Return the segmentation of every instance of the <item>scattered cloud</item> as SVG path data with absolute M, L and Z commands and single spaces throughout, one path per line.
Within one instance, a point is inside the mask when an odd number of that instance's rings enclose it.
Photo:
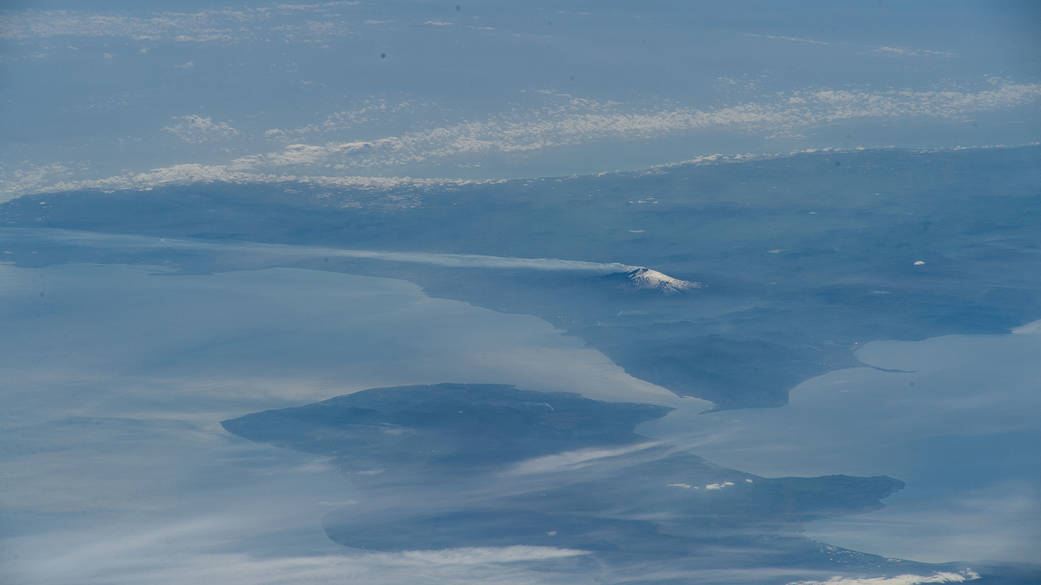
M 474 547 L 434 550 L 419 550 L 402 552 L 402 556 L 407 559 L 412 559 L 435 564 L 481 564 L 554 559 L 588 554 L 587 551 L 571 549 L 536 546 L 506 546 L 504 547 Z
M 375 122 L 387 123 L 388 119 L 398 115 L 414 112 L 421 104 L 412 100 L 391 102 L 383 98 L 371 98 L 350 109 L 341 110 L 328 115 L 321 121 L 290 129 L 273 128 L 266 131 L 265 136 L 269 138 L 287 138 L 334 133 L 354 130 L 361 126 Z
M 34 191 L 56 183 L 72 180 L 76 172 L 63 163 L 51 163 L 42 165 L 32 164 L 24 164 L 18 167 L 11 169 L 4 168 L 4 165 L 0 164 L 0 201 L 20 194 Z
M 874 53 L 893 56 L 930 56 L 953 57 L 955 53 L 947 51 L 942 51 L 923 49 L 915 49 L 903 47 L 886 46 L 882 46 L 873 50 Z
M 650 140 L 703 131 L 725 131 L 783 136 L 842 122 L 893 122 L 911 120 L 958 120 L 981 113 L 1036 103 L 1041 97 L 1041 84 L 990 79 L 982 88 L 934 90 L 895 89 L 883 91 L 847 89 L 818 89 L 789 92 L 765 101 L 752 101 L 710 110 L 677 106 L 637 109 L 615 102 L 603 102 L 552 91 L 537 92 L 549 103 L 538 107 L 378 137 L 340 141 L 303 141 L 332 133 L 355 133 L 353 126 L 386 114 L 410 110 L 409 102 L 395 104 L 374 100 L 355 109 L 337 112 L 312 125 L 288 130 L 273 128 L 263 133 L 266 140 L 284 139 L 295 140 L 276 150 L 242 156 L 221 164 L 178 164 L 105 178 L 48 181 L 46 177 L 0 175 L 0 188 L 5 195 L 76 189 L 137 189 L 193 181 L 282 182 L 301 180 L 317 184 L 362 188 L 459 184 L 469 181 L 390 178 L 375 178 L 370 175 L 387 175 L 421 164 L 453 163 L 461 159 L 472 161 L 484 156 L 540 154 L 554 148 L 578 146 L 597 142 Z M 227 124 L 193 114 L 163 129 L 192 144 L 232 136 L 238 132 Z
M 604 140 L 642 140 L 701 130 L 767 131 L 775 136 L 833 123 L 853 120 L 921 118 L 954 119 L 975 113 L 1026 104 L 1041 99 L 1041 83 L 999 82 L 985 89 L 920 91 L 908 89 L 883 91 L 823 89 L 793 92 L 771 102 L 751 102 L 710 110 L 678 107 L 639 111 L 626 110 L 621 104 L 597 101 L 561 94 L 545 94 L 564 101 L 532 111 L 492 116 L 483 120 L 467 120 L 444 126 L 371 139 L 337 142 L 288 144 L 282 150 L 255 156 L 254 163 L 261 167 L 324 166 L 330 168 L 368 168 L 402 166 L 452 157 L 491 154 L 522 154 Z M 335 127 L 341 121 L 329 118 L 318 127 Z
M 13 40 L 40 39 L 55 37 L 128 38 L 134 40 L 161 40 L 186 43 L 234 42 L 255 39 L 280 39 L 309 40 L 308 35 L 340 36 L 346 29 L 346 24 L 341 17 L 343 8 L 355 6 L 358 2 L 328 2 L 307 4 L 286 4 L 244 9 L 219 9 L 194 12 L 157 12 L 147 17 L 123 13 L 100 14 L 92 12 L 61 10 L 25 10 L 0 13 L 0 39 Z M 308 19 L 301 23 L 269 27 L 270 23 L 296 17 Z
M 906 574 L 888 577 L 869 577 L 865 578 L 836 576 L 824 581 L 802 581 L 792 582 L 788 585 L 914 585 L 930 583 L 961 583 L 978 579 L 980 575 L 970 569 L 959 572 L 938 572 L 931 575 L 924 575 Z
M 250 165 L 249 156 L 226 165 L 209 165 L 190 163 L 162 167 L 139 173 L 130 173 L 97 179 L 77 179 L 89 169 L 83 164 L 74 169 L 60 163 L 44 165 L 27 165 L 6 173 L 0 167 L 0 203 L 23 195 L 88 190 L 114 191 L 125 190 L 147 190 L 168 185 L 219 182 L 237 184 L 302 184 L 323 187 L 364 191 L 388 191 L 404 189 L 419 191 L 426 189 L 504 183 L 506 179 L 427 178 L 400 176 L 341 176 L 256 172 Z M 681 161 L 662 164 L 638 172 L 644 174 L 659 173 L 668 168 L 691 165 L 732 164 L 781 158 L 802 154 L 854 152 L 866 150 L 862 147 L 852 149 L 832 148 L 814 148 L 764 154 L 745 153 L 704 155 Z M 398 208 L 418 205 L 418 200 L 405 196 L 389 194 L 383 204 Z M 998 144 L 971 147 L 959 146 L 950 150 L 975 150 L 1005 148 L 1009 145 Z M 945 149 L 914 149 L 915 152 L 934 152 Z M 600 176 L 623 173 L 623 171 L 596 173 Z M 645 230 L 628 230 L 634 233 L 641 233 Z M 1030 146 L 1041 146 L 1037 141 Z M 346 203 L 357 206 L 361 203 Z
M 403 177 L 296 175 L 255 172 L 249 165 L 236 162 L 225 165 L 210 165 L 191 163 L 172 165 L 138 173 L 131 173 L 96 179 L 75 179 L 67 166 L 59 164 L 33 166 L 17 171 L 8 177 L 0 178 L 0 196 L 8 199 L 28 193 L 61 192 L 84 190 L 147 190 L 166 185 L 179 184 L 222 182 L 242 184 L 255 183 L 300 183 L 332 188 L 367 190 L 413 189 L 501 182 L 492 180 L 443 179 Z
M 831 44 L 828 42 L 814 39 L 790 36 L 780 35 L 763 34 L 747 33 L 747 36 L 772 40 L 779 40 L 792 42 L 826 46 Z
M 215 122 L 209 117 L 193 114 L 173 118 L 177 121 L 174 125 L 164 127 L 163 130 L 175 135 L 183 142 L 196 144 L 221 139 L 229 138 L 238 134 L 238 130 L 223 122 Z

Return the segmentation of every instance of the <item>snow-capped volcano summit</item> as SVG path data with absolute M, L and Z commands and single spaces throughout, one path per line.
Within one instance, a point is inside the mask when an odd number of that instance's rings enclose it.
M 656 290 L 666 294 L 670 294 L 682 292 L 686 290 L 697 288 L 702 285 L 696 282 L 686 281 L 669 276 L 661 272 L 644 267 L 640 267 L 625 273 L 626 277 L 633 286 L 638 289 Z

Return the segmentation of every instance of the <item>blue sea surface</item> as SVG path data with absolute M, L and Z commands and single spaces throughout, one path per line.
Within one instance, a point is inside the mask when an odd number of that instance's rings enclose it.
M 1039 412 L 1037 315 L 1041 314 L 1039 147 L 936 152 L 862 151 L 685 165 L 643 172 L 424 189 L 405 207 L 396 190 L 330 190 L 307 185 L 209 183 L 152 190 L 27 195 L 0 206 L 0 365 L 4 369 L 2 575 L 18 583 L 340 582 L 419 583 L 817 583 L 1032 582 L 1036 576 Z

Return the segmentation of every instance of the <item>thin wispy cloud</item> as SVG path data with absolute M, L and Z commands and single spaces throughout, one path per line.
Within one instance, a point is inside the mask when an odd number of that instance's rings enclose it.
M 72 173 L 46 175 L 43 165 L 31 171 L 9 173 L 0 177 L 0 192 L 9 196 L 23 193 L 80 189 L 139 189 L 174 183 L 206 181 L 257 182 L 304 180 L 335 186 L 367 188 L 392 187 L 407 184 L 441 184 L 453 181 L 371 178 L 361 173 L 380 174 L 418 164 L 440 163 L 452 159 L 504 155 L 531 155 L 559 148 L 609 141 L 649 140 L 705 131 L 726 131 L 783 136 L 837 123 L 862 121 L 949 120 L 1035 103 L 1041 98 L 1041 84 L 993 80 L 982 88 L 938 90 L 895 89 L 883 91 L 844 89 L 816 89 L 791 92 L 767 101 L 754 101 L 713 109 L 678 107 L 633 110 L 614 102 L 604 102 L 552 92 L 544 93 L 555 103 L 528 111 L 490 116 L 482 120 L 465 120 L 432 128 L 381 137 L 343 141 L 297 142 L 269 152 L 242 156 L 221 164 L 176 164 L 143 172 L 92 179 L 77 177 Z M 321 122 L 292 131 L 268 130 L 267 137 L 316 137 L 350 127 L 352 122 L 403 106 L 376 101 L 357 109 L 326 116 Z M 228 137 L 238 131 L 225 124 L 198 116 L 191 116 L 166 129 L 191 143 L 211 136 Z
M 420 105 L 415 100 L 393 101 L 382 98 L 369 98 L 353 108 L 333 112 L 320 121 L 293 128 L 272 128 L 265 131 L 266 138 L 290 139 L 296 140 L 303 137 L 341 132 L 355 131 L 358 127 L 375 122 L 386 122 L 389 118 L 415 111 Z
M 413 263 L 456 268 L 514 269 L 548 271 L 587 272 L 608 274 L 633 270 L 635 266 L 614 262 L 595 262 L 554 258 L 533 258 L 494 256 L 490 255 L 364 250 L 294 245 L 251 243 L 215 243 L 195 240 L 125 235 L 106 235 L 98 237 L 88 232 L 63 231 L 54 233 L 46 232 L 48 236 L 64 241 L 117 248 L 131 245 L 140 249 L 169 249 L 248 252 L 255 254 L 267 254 L 284 258 L 290 256 L 303 258 L 324 257 L 334 257 L 368 259 L 389 262 Z
M 948 51 L 944 51 L 924 49 L 916 49 L 904 47 L 886 46 L 882 46 L 873 50 L 874 53 L 893 56 L 928 56 L 953 57 L 955 53 Z
M 81 190 L 146 190 L 167 185 L 220 182 L 244 184 L 253 183 L 300 183 L 332 188 L 363 190 L 388 190 L 406 187 L 414 189 L 498 182 L 480 180 L 370 176 L 339 176 L 259 172 L 250 165 L 236 161 L 230 164 L 207 164 L 189 163 L 157 168 L 138 173 L 131 173 L 96 179 L 77 179 L 85 169 L 84 165 L 71 166 L 59 163 L 32 165 L 15 169 L 4 176 L 0 174 L 0 200 L 9 199 L 25 193 L 42 192 L 57 192 Z M 410 199 L 386 200 L 387 207 L 407 207 L 413 205 Z
M 567 472 L 581 469 L 587 466 L 604 460 L 647 450 L 659 446 L 658 442 L 644 442 L 638 444 L 615 448 L 599 448 L 570 451 L 536 458 L 521 462 L 509 470 L 506 474 L 513 475 L 520 475 Z
M 359 4 L 356 2 L 328 2 L 304 4 L 279 4 L 254 8 L 205 10 L 194 12 L 163 11 L 144 16 L 121 13 L 100 14 L 95 12 L 60 10 L 34 10 L 12 11 L 0 14 L 0 39 L 15 40 L 42 39 L 57 37 L 103 38 L 126 38 L 138 41 L 169 41 L 181 43 L 225 43 L 262 38 L 267 39 L 298 37 L 297 33 L 322 33 L 328 35 L 340 35 L 344 30 L 343 23 L 336 19 L 338 26 L 325 28 L 299 25 L 272 27 L 270 23 L 279 19 L 296 16 L 309 16 L 338 17 L 344 9 Z M 310 23 L 327 25 L 332 24 L 327 20 L 323 23 Z
M 273 531 L 277 519 L 269 516 L 250 521 L 231 515 L 214 515 L 169 521 L 159 528 L 127 527 L 123 534 L 109 528 L 75 530 L 51 536 L 46 543 L 32 537 L 5 543 L 9 550 L 18 552 L 18 560 L 9 564 L 4 573 L 22 583 L 148 584 L 202 582 L 251 585 L 297 583 L 310 584 L 341 583 L 345 581 L 386 584 L 408 582 L 447 583 L 474 582 L 531 583 L 537 574 L 527 563 L 564 559 L 588 554 L 582 550 L 537 546 L 478 547 L 386 552 L 297 555 L 251 554 L 240 551 L 233 543 L 240 542 L 252 531 Z M 47 546 L 57 541 L 64 544 L 58 552 Z M 480 574 L 494 580 L 479 579 Z
M 173 118 L 176 122 L 169 126 L 164 127 L 163 130 L 172 134 L 183 142 L 196 144 L 220 139 L 229 138 L 238 134 L 237 130 L 224 122 L 214 122 L 211 117 L 192 114 Z
M 831 43 L 815 39 L 783 35 L 765 34 L 748 33 L 747 36 L 772 40 L 776 40 L 807 44 L 825 46 L 830 45 Z
M 232 163 L 244 167 L 347 166 L 369 168 L 411 164 L 452 157 L 499 153 L 527 153 L 609 139 L 643 140 L 674 134 L 703 130 L 728 129 L 749 132 L 756 131 L 789 132 L 836 122 L 859 119 L 954 118 L 972 113 L 1026 104 L 1041 99 L 1041 83 L 1019 83 L 1005 82 L 977 91 L 938 91 L 892 90 L 884 92 L 824 89 L 791 93 L 773 102 L 750 102 L 712 110 L 689 108 L 629 111 L 620 105 L 567 96 L 565 104 L 518 115 L 495 116 L 479 121 L 469 120 L 436 128 L 365 140 L 311 144 L 304 143 L 290 144 L 281 150 L 237 159 Z
M 979 574 L 969 569 L 961 572 L 939 572 L 928 575 L 905 574 L 887 577 L 866 577 L 862 578 L 837 576 L 823 581 L 798 581 L 792 582 L 788 585 L 912 585 L 940 583 L 963 583 L 981 578 Z

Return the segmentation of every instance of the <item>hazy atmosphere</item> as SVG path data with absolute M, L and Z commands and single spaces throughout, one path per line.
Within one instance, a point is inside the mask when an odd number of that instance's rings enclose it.
M 703 2 L 324 2 L 307 4 L 18 0 L 0 7 L 0 422 L 0 581 L 19 585 L 332 584 L 641 584 L 914 585 L 922 583 L 1032 584 L 1041 581 L 1041 40 L 1041 9 L 1032 2 Z

